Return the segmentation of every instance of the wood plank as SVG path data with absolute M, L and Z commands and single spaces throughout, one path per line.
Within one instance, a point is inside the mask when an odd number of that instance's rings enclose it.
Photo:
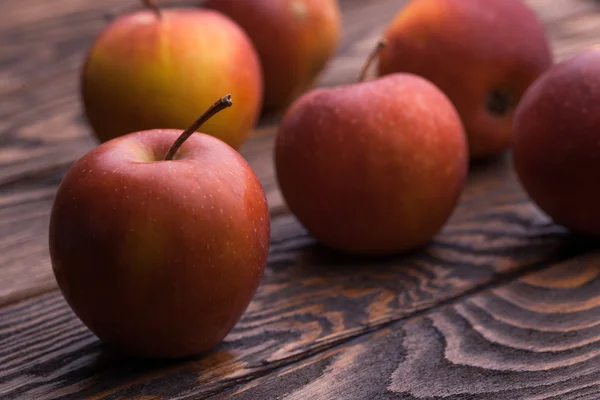
M 436 306 L 471 294 L 528 270 L 541 269 L 554 262 L 588 250 L 570 242 L 564 230 L 551 224 L 532 207 L 518 187 L 505 159 L 475 168 L 459 208 L 442 234 L 427 248 L 415 254 L 381 260 L 348 258 L 329 252 L 315 244 L 293 217 L 286 214 L 274 181 L 270 157 L 273 125 L 266 127 L 243 151 L 258 172 L 268 192 L 273 211 L 273 241 L 268 268 L 259 292 L 242 320 L 223 344 L 205 356 L 181 363 L 142 363 L 123 359 L 103 347 L 79 322 L 68 309 L 59 294 L 55 292 L 0 309 L 0 390 L 7 398 L 79 398 L 89 393 L 105 398 L 157 395 L 199 396 L 213 394 L 286 367 L 315 354 L 338 348 L 350 340 Z M 66 163 L 87 139 L 68 124 L 83 124 L 75 112 L 66 119 L 48 96 L 46 100 L 48 114 L 60 120 L 41 125 L 34 112 L 29 115 L 33 124 L 4 143 L 20 143 L 16 148 L 0 148 L 20 167 L 1 177 L 6 183 L 0 196 L 0 248 L 7 250 L 6 264 L 0 264 L 0 281 L 17 285 L 17 290 L 0 291 L 7 304 L 52 288 L 52 278 L 43 251 L 46 242 L 47 214 L 59 175 L 47 171 L 59 161 Z M 344 57 L 355 59 L 358 66 L 378 35 L 373 25 L 356 27 L 356 37 L 333 63 L 328 71 L 348 67 Z M 329 84 L 354 79 L 354 72 L 335 74 Z M 34 156 L 43 163 L 20 162 L 18 157 Z M 364 2 L 363 13 L 369 7 L 380 12 L 378 2 Z M 24 275 L 34 279 L 34 285 L 25 285 Z M 43 127 L 53 133 L 42 139 Z M 64 137 L 52 130 L 61 125 Z M 70 100 L 56 102 L 66 109 Z M 22 252 L 22 245 L 32 249 L 31 254 Z M 30 179 L 41 173 L 45 179 Z
M 268 398 L 286 400 L 317 398 L 321 400 L 424 399 L 472 400 L 499 399 L 594 400 L 600 398 L 600 251 L 587 256 L 575 258 L 538 273 L 529 274 L 516 282 L 486 291 L 426 315 L 393 324 L 378 332 L 360 337 L 229 391 L 218 395 L 213 399 L 229 398 L 239 400 Z
M 516 184 L 506 158 L 475 168 L 459 208 L 446 228 L 429 246 L 412 254 L 381 258 L 354 258 L 330 252 L 315 243 L 293 217 L 283 212 L 273 215 L 273 239 L 267 270 L 258 292 L 242 319 L 222 344 L 203 356 L 179 363 L 142 363 L 124 359 L 104 348 L 69 310 L 59 293 L 55 292 L 0 309 L 0 392 L 8 398 L 56 398 L 69 393 L 78 398 L 90 395 L 106 398 L 137 395 L 206 396 L 259 377 L 316 353 L 320 353 L 389 324 L 481 290 L 529 270 L 541 269 L 553 263 L 587 251 L 587 247 L 571 239 L 564 229 L 552 224 L 532 207 Z

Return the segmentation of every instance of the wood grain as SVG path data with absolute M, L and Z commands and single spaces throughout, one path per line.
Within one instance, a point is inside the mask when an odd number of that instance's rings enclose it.
M 516 282 L 489 290 L 423 316 L 392 324 L 378 332 L 363 336 L 227 392 L 213 398 L 294 400 L 313 398 L 321 400 L 422 399 L 475 400 L 498 399 L 597 400 L 600 396 L 600 252 L 594 253 L 558 264 L 549 269 L 527 275 Z
M 78 105 L 76 73 L 84 49 L 102 24 L 97 19 L 107 6 L 125 2 L 6 0 L 1 4 L 6 22 L 0 28 L 0 189 L 0 306 L 0 395 L 6 399 L 85 398 L 202 398 L 227 394 L 241 398 L 433 398 L 447 395 L 455 399 L 598 398 L 598 302 L 597 256 L 591 245 L 574 238 L 539 213 L 524 196 L 511 171 L 508 157 L 473 166 L 466 191 L 448 226 L 428 246 L 412 254 L 382 259 L 344 257 L 321 248 L 285 209 L 273 175 L 271 156 L 276 120 L 265 120 L 242 151 L 264 184 L 272 211 L 273 237 L 267 270 L 259 291 L 239 324 L 220 346 L 208 353 L 182 362 L 146 362 L 124 359 L 104 347 L 72 314 L 55 288 L 47 257 L 47 222 L 54 191 L 66 166 L 94 145 Z M 319 85 L 333 85 L 353 81 L 384 25 L 402 5 L 402 0 L 343 1 L 345 38 L 336 56 L 323 75 Z M 594 42 L 594 31 L 600 23 L 599 7 L 589 0 L 530 0 L 548 27 L 558 59 Z M 556 263 L 560 265 L 504 286 L 523 273 L 542 270 Z M 440 307 L 445 307 L 417 319 L 405 320 Z
M 516 184 L 507 158 L 475 167 L 460 206 L 443 232 L 428 246 L 412 254 L 383 258 L 353 258 L 330 252 L 316 244 L 292 216 L 283 212 L 273 215 L 273 239 L 267 270 L 258 292 L 242 319 L 222 344 L 206 355 L 180 363 L 154 365 L 122 359 L 107 349 L 79 322 L 56 292 L 0 309 L 0 392 L 7 398 L 31 398 L 92 395 L 102 398 L 139 395 L 200 396 L 216 394 L 229 387 L 248 381 L 332 348 L 397 321 L 483 290 L 488 286 L 511 279 L 524 271 L 541 269 L 553 263 L 589 251 L 588 244 L 571 238 L 562 228 L 552 224 L 532 207 Z

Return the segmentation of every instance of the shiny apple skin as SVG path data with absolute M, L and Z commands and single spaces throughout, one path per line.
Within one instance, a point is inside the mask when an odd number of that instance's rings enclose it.
M 468 170 L 468 150 L 466 138 L 459 116 L 449 99 L 431 82 L 412 74 L 393 74 L 370 82 L 314 90 L 300 97 L 285 114 L 276 137 L 275 160 L 277 180 L 284 199 L 290 210 L 317 240 L 329 247 L 346 253 L 376 255 L 405 252 L 426 244 L 440 231 L 454 210 L 464 187 Z
M 81 99 L 86 118 L 100 143 L 128 133 L 152 129 L 185 129 L 197 116 L 198 110 L 206 109 L 220 96 L 229 92 L 236 101 L 236 106 L 226 114 L 216 115 L 203 125 L 202 132 L 217 137 L 239 150 L 256 125 L 261 111 L 263 98 L 263 78 L 258 55 L 249 38 L 240 26 L 223 14 L 210 10 L 177 8 L 162 10 L 160 20 L 152 10 L 143 10 L 121 16 L 110 23 L 96 37 L 85 58 L 80 81 Z
M 104 342 L 132 355 L 144 357 L 181 357 L 194 355 L 211 348 L 223 340 L 240 318 L 254 295 L 264 271 L 269 247 L 270 223 L 265 194 L 258 179 L 246 161 L 230 146 L 211 136 L 197 133 L 189 137 L 173 161 L 161 161 L 181 130 L 152 130 L 122 136 L 96 147 L 76 162 L 61 181 L 52 210 L 49 232 L 52 267 L 61 292 L 77 316 Z
M 556 222 L 575 232 L 600 238 L 600 132 L 600 50 L 588 48 L 559 63 L 545 73 L 529 88 L 517 110 L 515 121 L 515 142 L 513 148 L 513 158 L 515 170 L 523 187 L 535 204 Z

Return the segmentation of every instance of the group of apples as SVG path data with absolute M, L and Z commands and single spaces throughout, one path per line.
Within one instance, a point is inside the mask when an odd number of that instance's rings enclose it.
M 375 255 L 400 253 L 422 246 L 438 234 L 455 209 L 465 185 L 470 163 L 512 149 L 516 172 L 533 201 L 558 222 L 578 232 L 600 236 L 600 189 L 592 185 L 600 174 L 600 52 L 589 50 L 556 65 L 541 22 L 522 0 L 412 0 L 394 17 L 369 61 L 378 60 L 377 77 L 336 87 L 311 89 L 315 81 L 337 49 L 341 29 L 339 5 L 336 0 L 206 0 L 201 7 L 160 9 L 155 2 L 147 0 L 145 9 L 119 16 L 103 29 L 89 51 L 81 75 L 82 101 L 87 118 L 100 144 L 74 163 L 60 184 L 52 210 L 49 235 L 52 266 L 61 291 L 74 312 L 100 339 L 128 354 L 150 357 L 181 357 L 197 354 L 219 344 L 241 317 L 255 293 L 267 262 L 270 239 L 270 219 L 265 193 L 254 171 L 238 152 L 264 111 L 282 113 L 274 153 L 277 181 L 289 209 L 317 240 L 340 252 Z

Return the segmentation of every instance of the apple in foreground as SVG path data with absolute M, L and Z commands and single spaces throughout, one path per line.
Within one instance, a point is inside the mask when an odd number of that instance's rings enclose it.
M 377 255 L 407 251 L 425 244 L 437 234 L 454 210 L 464 186 L 468 169 L 468 150 L 466 138 L 459 116 L 449 99 L 429 81 L 413 74 L 393 74 L 376 80 L 330 88 L 319 88 L 304 94 L 285 113 L 276 137 L 275 156 L 276 175 L 281 192 L 290 210 L 315 238 L 324 245 L 346 253 Z
M 209 0 L 202 3 L 203 7 L 217 10 L 224 13 L 238 23 L 248 34 L 259 54 L 263 71 L 265 88 L 264 101 L 264 110 L 275 112 L 283 110 L 298 96 L 309 89 L 334 54 L 340 39 L 341 31 L 341 14 L 337 0 Z
M 104 143 L 87 153 L 72 166 L 60 184 L 52 209 L 49 233 L 51 262 L 56 279 L 67 302 L 83 323 L 103 341 L 125 353 L 136 356 L 166 358 L 190 356 L 209 349 L 221 341 L 238 321 L 252 298 L 263 274 L 269 247 L 270 221 L 264 192 L 258 179 L 243 158 L 227 144 L 209 135 L 193 132 L 211 115 L 230 104 L 230 97 L 224 97 L 182 134 L 180 130 L 154 130 L 131 133 Z
M 159 10 L 153 2 L 146 1 L 148 8 L 118 17 L 102 30 L 94 42 L 86 57 L 81 76 L 81 96 L 86 117 L 100 143 L 131 132 L 153 129 L 185 129 L 197 116 L 197 110 L 207 108 L 223 93 L 231 92 L 238 105 L 226 115 L 217 115 L 204 125 L 203 132 L 219 138 L 238 150 L 256 125 L 262 107 L 263 85 L 260 61 L 251 41 L 241 27 L 223 14 L 210 10 L 176 8 Z
M 600 130 L 600 49 L 587 49 L 555 65 L 538 79 L 527 91 L 517 109 L 515 119 L 514 168 L 523 187 L 535 204 L 556 222 L 577 233 L 600 237 Z
M 542 24 L 531 9 L 521 0 L 411 0 L 396 16 L 383 34 L 388 46 L 380 52 L 378 76 L 399 72 L 413 73 L 425 77 L 441 89 L 453 101 L 467 132 L 471 158 L 476 159 L 492 156 L 509 149 L 512 139 L 512 122 L 515 108 L 525 90 L 540 74 L 551 66 L 553 61 L 551 49 Z

